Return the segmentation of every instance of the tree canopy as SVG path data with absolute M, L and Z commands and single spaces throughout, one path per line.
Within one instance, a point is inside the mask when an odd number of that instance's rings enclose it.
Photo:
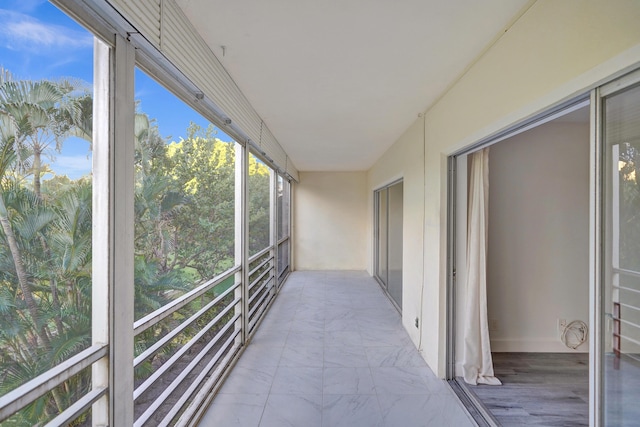
M 15 79 L 7 70 L 0 70 L 0 241 L 0 311 L 0 395 L 5 394 L 89 346 L 91 342 L 92 179 L 90 175 L 75 179 L 53 173 L 49 162 L 72 136 L 91 141 L 92 95 L 86 83 L 72 79 L 31 81 Z M 156 122 L 139 110 L 135 118 L 135 261 L 135 319 L 139 318 L 164 305 L 195 286 L 233 266 L 235 250 L 235 143 L 217 139 L 214 126 L 203 129 L 192 123 L 186 130 L 186 138 L 171 142 L 161 136 Z M 29 426 L 44 422 L 65 409 L 90 388 L 90 374 L 86 372 L 76 376 L 8 420 L 6 425 Z M 269 245 L 270 170 L 261 162 L 252 157 L 250 168 L 250 242 L 252 250 L 259 250 Z M 137 337 L 136 353 L 150 345 L 164 331 L 150 331 Z

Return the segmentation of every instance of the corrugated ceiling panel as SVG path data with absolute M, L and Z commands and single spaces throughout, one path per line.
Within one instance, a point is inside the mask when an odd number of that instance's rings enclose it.
M 211 100 L 240 129 L 272 159 L 274 163 L 297 180 L 297 171 L 276 139 L 266 126 L 220 62 L 196 31 L 174 0 L 110 0 L 112 5 L 148 40 Z
M 287 167 L 287 173 L 297 182 L 299 182 L 299 176 L 298 171 L 291 163 L 291 165 Z
M 271 132 L 262 124 L 262 120 L 211 50 L 202 39 L 176 3 L 172 0 L 162 0 L 163 14 L 161 37 L 162 53 L 179 68 L 209 98 L 254 142 L 260 145 L 261 133 L 263 140 L 263 150 L 281 169 L 286 170 L 288 161 L 286 154 Z M 288 170 L 295 170 L 292 164 Z
M 259 117 L 223 67 L 205 43 L 197 34 L 178 6 L 173 1 L 164 0 L 165 14 L 162 32 L 163 46 L 163 53 L 179 68 L 210 98 L 254 141 L 258 141 L 261 121 Z
M 110 0 L 110 3 L 135 27 L 153 44 L 157 47 L 160 47 L 161 8 L 160 4 L 161 0 Z
M 274 163 L 280 166 L 283 171 L 286 168 L 287 156 L 283 149 L 282 149 L 273 135 L 264 124 L 261 134 L 261 138 L 259 144 L 264 152 L 271 158 Z

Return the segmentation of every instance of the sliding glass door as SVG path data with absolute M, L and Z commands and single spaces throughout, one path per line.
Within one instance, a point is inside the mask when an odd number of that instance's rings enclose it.
M 602 88 L 602 128 L 600 134 L 603 140 L 602 149 L 603 158 L 602 169 L 603 218 L 602 227 L 603 242 L 600 308 L 601 335 L 600 344 L 600 372 L 602 404 L 603 411 L 599 418 L 607 425 L 626 426 L 637 425 L 640 415 L 640 408 L 637 403 L 640 399 L 640 80 L 623 80 Z
M 378 190 L 375 193 L 376 232 L 375 247 L 376 251 L 375 258 L 376 262 L 375 271 L 376 277 L 400 311 L 402 307 L 402 268 L 403 254 L 402 250 L 403 236 L 403 183 L 400 181 Z

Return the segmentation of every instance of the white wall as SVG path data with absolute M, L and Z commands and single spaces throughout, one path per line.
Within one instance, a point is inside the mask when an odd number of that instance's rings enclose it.
M 425 118 L 419 118 L 381 158 L 369 172 L 368 192 L 389 179 L 405 176 L 405 240 L 403 318 L 405 326 L 416 343 L 421 343 L 423 357 L 438 375 L 445 376 L 446 332 L 446 292 L 447 156 L 456 151 L 519 121 L 543 111 L 551 105 L 587 91 L 617 74 L 637 66 L 640 60 L 640 2 L 633 0 L 593 1 L 589 0 L 538 0 L 449 90 L 426 114 Z M 421 317 L 419 334 L 414 328 L 411 319 L 417 316 Z M 422 195 L 417 194 L 414 186 L 423 185 Z M 418 165 L 423 159 L 425 167 Z
M 300 183 L 294 186 L 295 208 L 293 215 L 295 258 L 294 270 L 365 270 L 367 266 L 367 242 L 371 239 L 367 233 L 367 224 L 371 221 L 367 203 L 367 176 L 365 172 L 302 172 L 300 176 Z
M 421 293 L 423 254 L 424 186 L 424 172 L 423 168 L 424 156 L 422 141 L 424 133 L 422 121 L 420 120 L 405 132 L 403 136 L 383 156 L 369 171 L 367 175 L 367 199 L 368 218 L 373 219 L 373 191 L 398 179 L 403 178 L 403 274 L 402 317 L 404 325 L 415 344 L 419 346 L 419 330 L 415 328 L 414 324 L 416 316 L 422 322 L 420 309 Z M 372 251 L 373 229 L 370 222 L 367 229 L 368 254 L 368 272 L 373 275 L 374 256 Z
M 551 122 L 494 145 L 490 148 L 489 183 L 489 219 L 487 287 L 492 351 L 552 352 L 573 351 L 564 346 L 558 338 L 557 319 L 588 321 L 589 305 L 589 123 L 555 123 Z M 588 346 L 584 343 L 578 350 L 588 351 Z

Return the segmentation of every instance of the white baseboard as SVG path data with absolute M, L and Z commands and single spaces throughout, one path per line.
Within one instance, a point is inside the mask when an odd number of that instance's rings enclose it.
M 499 338 L 491 340 L 491 348 L 492 352 L 523 352 L 560 353 L 588 353 L 589 349 L 588 342 L 581 344 L 578 348 L 574 350 L 567 347 L 558 339 L 520 339 Z
M 566 347 L 563 343 L 558 340 L 548 339 L 516 339 L 500 338 L 491 340 L 491 348 L 492 352 L 501 353 L 517 352 L 540 353 L 588 353 L 589 350 L 588 341 L 579 346 L 576 350 L 571 349 Z M 459 377 L 463 375 L 463 361 L 456 361 L 455 368 L 455 376 Z

